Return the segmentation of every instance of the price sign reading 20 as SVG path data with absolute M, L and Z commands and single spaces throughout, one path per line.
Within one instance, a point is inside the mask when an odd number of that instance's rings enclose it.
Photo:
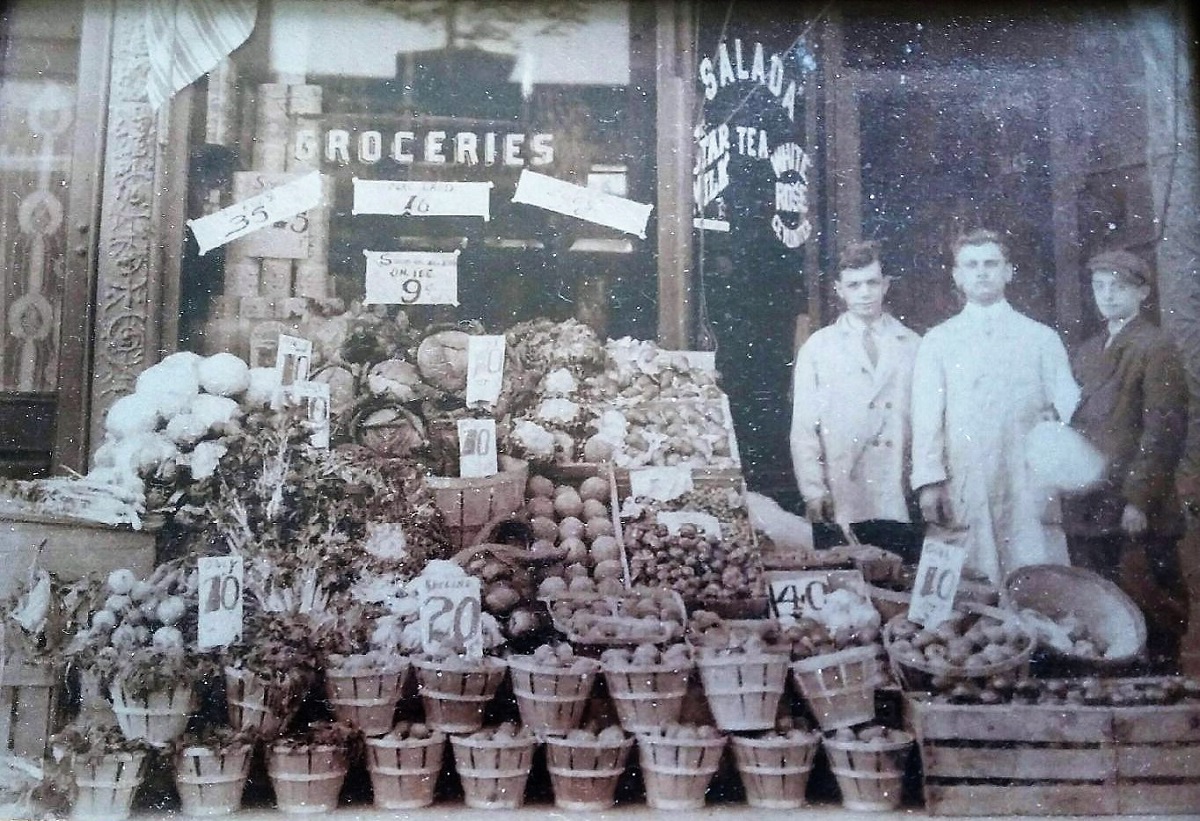
M 423 648 L 427 653 L 441 650 L 462 653 L 471 656 L 482 656 L 481 618 L 482 614 L 479 579 L 471 577 L 447 578 L 424 578 L 419 615 Z

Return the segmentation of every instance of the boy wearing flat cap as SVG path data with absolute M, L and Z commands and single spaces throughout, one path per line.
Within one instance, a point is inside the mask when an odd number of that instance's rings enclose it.
M 1125 250 L 1097 254 L 1087 262 L 1095 302 L 1106 330 L 1084 343 L 1072 359 L 1072 368 L 1083 394 L 1070 424 L 1103 453 L 1107 463 L 1104 478 L 1095 488 L 1063 498 L 1064 525 L 1073 564 L 1091 569 L 1120 584 L 1143 608 L 1147 615 L 1149 663 L 1154 672 L 1173 672 L 1178 663 L 1179 642 L 1187 626 L 1188 596 L 1175 547 L 1186 526 L 1175 488 L 1175 472 L 1181 458 L 1186 431 L 1188 398 L 1180 356 L 1169 337 L 1140 313 L 1151 291 L 1150 273 L 1143 259 Z M 1157 590 L 1146 592 L 1149 580 L 1136 578 L 1131 568 L 1147 569 Z

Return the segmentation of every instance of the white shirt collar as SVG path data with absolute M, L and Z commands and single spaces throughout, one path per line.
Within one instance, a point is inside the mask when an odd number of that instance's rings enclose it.
M 856 315 L 848 311 L 844 311 L 841 316 L 847 328 L 856 333 L 860 333 L 866 328 L 868 323 Z M 881 333 L 886 327 L 888 315 L 885 311 L 876 320 L 871 326 L 875 333 Z
M 978 320 L 995 319 L 1013 312 L 1011 305 L 1005 300 L 1000 300 L 996 302 L 986 306 L 971 302 L 965 304 L 961 312 L 964 317 Z

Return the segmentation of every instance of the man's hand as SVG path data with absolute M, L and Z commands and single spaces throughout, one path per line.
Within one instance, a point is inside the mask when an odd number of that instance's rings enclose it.
M 1148 528 L 1148 520 L 1146 514 L 1139 508 L 1132 504 L 1127 504 L 1124 508 L 1122 515 L 1121 524 L 1122 528 L 1128 536 L 1136 538 L 1144 534 Z
M 919 492 L 919 504 L 926 523 L 944 526 L 950 526 L 953 522 L 953 516 L 948 489 L 944 481 L 923 486 Z
M 834 520 L 834 505 L 831 496 L 827 495 L 823 495 L 814 499 L 806 501 L 806 517 L 810 523 L 832 523 Z

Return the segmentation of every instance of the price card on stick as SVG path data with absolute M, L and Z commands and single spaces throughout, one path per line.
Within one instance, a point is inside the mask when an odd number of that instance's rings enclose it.
M 319 205 L 322 198 L 321 173 L 315 172 L 269 189 L 260 194 L 240 201 L 212 214 L 187 222 L 199 246 L 199 252 L 202 256 L 210 250 L 279 222 L 284 222 Z
M 928 628 L 934 628 L 949 618 L 952 612 L 954 600 L 961 577 L 961 572 L 967 556 L 967 551 L 965 547 L 934 539 L 927 538 L 923 545 L 907 618 Z
M 459 305 L 457 290 L 458 276 L 457 265 L 459 252 L 424 252 L 374 251 L 364 250 L 366 264 L 364 304 L 380 304 L 427 305 L 440 304 Z
M 694 486 L 692 472 L 688 468 L 676 466 L 663 466 L 630 470 L 630 491 L 633 498 L 644 497 L 660 501 L 671 501 L 692 490 Z
M 438 574 L 420 576 L 420 596 L 419 619 L 422 648 L 427 653 L 446 651 L 461 653 L 474 658 L 481 658 L 483 653 L 481 626 L 482 609 L 480 580 L 469 575 L 453 576 Z
M 277 409 L 290 398 L 291 390 L 294 385 L 308 381 L 311 366 L 313 343 L 309 340 L 280 333 L 278 338 L 275 367 L 278 375 L 278 387 L 273 397 L 272 408 Z
M 496 428 L 494 419 L 462 419 L 457 422 L 460 456 L 460 476 L 464 478 L 494 476 L 498 471 L 498 465 L 496 449 Z
M 493 403 L 498 399 L 502 386 L 506 347 L 506 339 L 504 335 L 471 335 L 468 341 L 468 368 L 466 392 L 466 401 L 468 405 L 478 402 Z
M 859 594 L 865 601 L 869 601 L 867 586 L 860 570 L 835 570 L 831 571 L 790 571 L 769 577 L 769 605 L 772 616 L 787 625 L 798 619 L 808 617 L 823 623 L 821 617 L 829 593 L 839 589 L 849 589 Z
M 243 610 L 243 559 L 238 556 L 203 557 L 198 560 L 198 645 L 202 649 L 226 646 L 238 640 L 242 634 Z
M 371 214 L 401 216 L 475 216 L 487 221 L 490 217 L 490 192 L 493 186 L 492 182 L 366 180 L 354 178 L 352 215 Z
M 295 383 L 284 390 L 288 404 L 304 404 L 307 420 L 311 426 L 310 442 L 314 447 L 328 448 L 330 443 L 330 384 L 322 382 L 305 381 Z

